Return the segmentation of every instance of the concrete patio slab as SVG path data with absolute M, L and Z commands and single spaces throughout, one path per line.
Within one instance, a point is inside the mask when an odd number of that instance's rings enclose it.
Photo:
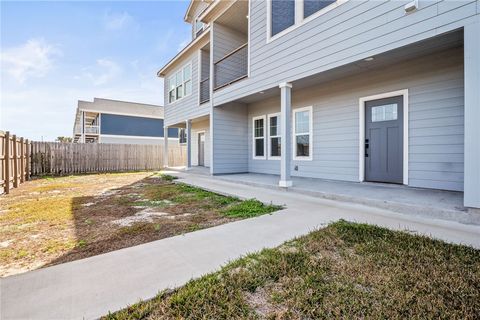
M 279 245 L 285 241 L 307 233 L 328 223 L 342 218 L 351 221 L 366 222 L 398 230 L 408 230 L 452 242 L 465 244 L 480 248 L 480 226 L 467 225 L 459 223 L 404 215 L 381 209 L 339 202 L 301 194 L 257 187 L 225 181 L 207 176 L 182 173 L 177 173 L 184 182 L 210 190 L 243 198 L 256 198 L 262 201 L 285 205 L 286 209 L 276 213 L 223 225 L 108 253 L 93 257 L 1 279 L 0 284 L 0 316 L 1 320 L 14 319 L 94 319 L 143 299 L 149 299 L 161 290 L 182 285 L 191 279 L 216 270 L 229 261 L 251 252 Z
M 321 198 L 366 205 L 405 214 L 456 221 L 463 223 L 480 225 L 480 210 L 468 209 L 463 206 L 463 192 L 458 192 L 410 187 L 401 185 L 376 183 L 361 183 L 298 177 L 292 177 L 293 186 L 288 188 L 289 192 L 305 194 Z M 213 176 L 216 179 L 254 186 L 284 191 L 288 190 L 278 186 L 279 176 L 275 175 L 252 173 L 232 174 Z M 209 175 L 208 169 L 200 167 L 193 167 L 187 172 L 198 175 Z

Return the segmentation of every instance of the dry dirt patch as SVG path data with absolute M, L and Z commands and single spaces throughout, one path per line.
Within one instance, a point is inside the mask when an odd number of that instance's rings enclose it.
M 170 177 L 164 178 L 152 172 L 136 173 L 99 174 L 38 179 L 26 183 L 8 195 L 2 196 L 0 206 L 0 276 L 7 276 L 42 267 L 67 262 L 204 228 L 236 220 L 237 216 L 231 217 L 225 215 L 224 210 L 244 203 L 237 199 L 218 195 L 181 184 L 174 184 Z M 267 212 L 275 210 L 266 206 Z

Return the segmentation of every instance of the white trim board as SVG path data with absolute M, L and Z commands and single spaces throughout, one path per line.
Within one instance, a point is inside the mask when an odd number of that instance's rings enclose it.
M 409 131 L 409 120 L 408 89 L 401 89 L 403 90 L 394 91 L 360 98 L 359 101 L 359 181 L 361 182 L 365 181 L 365 102 L 369 101 L 398 96 L 403 96 L 403 184 L 408 186 L 409 180 L 408 173 L 409 175 Z

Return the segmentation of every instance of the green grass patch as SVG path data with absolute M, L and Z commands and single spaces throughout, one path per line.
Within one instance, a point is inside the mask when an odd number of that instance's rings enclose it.
M 271 205 L 266 205 L 259 201 L 255 199 L 251 199 L 239 202 L 227 207 L 227 208 L 221 211 L 226 216 L 236 218 L 249 218 L 271 213 L 282 209 L 282 207 L 270 204 Z
M 154 299 L 136 304 L 118 312 L 107 315 L 105 319 L 298 319 L 362 318 L 429 319 L 435 318 L 476 319 L 480 308 L 480 251 L 469 247 L 449 244 L 428 238 L 367 225 L 341 221 L 327 227 L 286 243 L 274 249 L 267 249 L 232 262 L 219 271 L 189 282 L 182 287 L 170 292 L 162 292 Z

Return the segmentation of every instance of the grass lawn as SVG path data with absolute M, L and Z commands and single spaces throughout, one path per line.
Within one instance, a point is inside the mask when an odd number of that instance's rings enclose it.
M 230 263 L 219 271 L 191 281 L 181 288 L 160 294 L 152 300 L 136 304 L 116 313 L 108 315 L 104 319 L 294 319 L 369 318 L 435 319 L 439 318 L 478 319 L 480 314 L 480 251 L 468 247 L 448 244 L 443 242 L 402 232 L 395 232 L 377 227 L 340 221 L 326 228 L 286 243 L 276 249 L 267 249 Z
M 46 266 L 62 263 L 201 229 L 276 211 L 281 207 L 270 205 L 265 205 L 253 199 L 245 201 L 216 194 L 183 184 L 175 183 L 174 177 L 151 172 L 133 173 L 97 174 L 50 178 L 45 178 L 27 182 L 7 195 L 2 195 L 0 205 L 0 276 L 6 276 Z

